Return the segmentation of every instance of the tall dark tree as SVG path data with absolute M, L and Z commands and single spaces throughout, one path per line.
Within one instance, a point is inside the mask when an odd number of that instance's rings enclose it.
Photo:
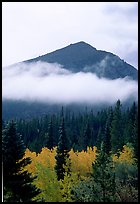
M 46 146 L 50 149 L 54 148 L 53 147 L 53 130 L 52 117 L 48 125 L 48 132 L 46 136 Z
M 134 102 L 127 112 L 126 116 L 126 120 L 125 125 L 124 132 L 123 132 L 125 140 L 125 143 L 133 143 L 134 139 L 134 125 L 136 117 L 137 111 L 137 107 L 135 102 Z
M 106 126 L 104 132 L 104 138 L 103 136 L 104 146 L 104 151 L 108 154 L 111 150 L 111 143 L 110 139 L 111 139 L 110 131 L 110 127 L 107 121 Z
M 100 150 L 98 150 L 97 158 L 96 159 L 94 164 L 93 162 L 93 175 L 92 173 L 93 179 L 93 188 L 94 198 L 94 202 L 106 202 L 115 201 L 115 174 L 112 159 L 109 154 L 106 154 L 106 148 L 104 145 L 104 141 L 103 143 L 102 141 Z
M 124 144 L 124 140 L 122 130 L 122 120 L 121 107 L 121 103 L 119 99 L 116 104 L 115 109 L 113 113 L 113 118 L 111 126 L 111 141 L 112 151 L 115 152 L 119 149 L 123 149 L 122 148 Z
M 88 121 L 83 135 L 83 150 L 87 150 L 87 146 L 89 146 L 91 139 L 91 131 L 89 122 Z
M 111 147 L 111 125 L 113 118 L 113 112 L 111 107 L 108 111 L 108 117 L 106 123 L 104 132 L 103 137 L 104 146 L 104 150 L 106 154 L 110 154 L 108 153 L 110 152 L 112 148 Z
M 57 148 L 57 153 L 55 157 L 56 161 L 55 169 L 56 171 L 58 180 L 62 180 L 64 179 L 65 171 L 66 171 L 65 168 L 67 161 L 69 158 L 68 142 L 65 131 L 64 122 L 64 117 L 62 117 L 62 120 L 59 131 L 60 137 L 59 135 L 59 140 Z M 71 169 L 68 169 L 68 174 L 70 170 Z
M 99 150 L 101 146 L 101 142 L 103 141 L 103 135 L 104 137 L 103 133 L 104 135 L 104 131 L 102 127 L 100 125 L 98 132 L 96 140 L 96 144 L 95 145 Z
M 32 177 L 31 173 L 23 169 L 26 165 L 31 163 L 31 161 L 29 157 L 27 158 L 23 158 L 23 157 L 25 153 L 25 147 L 22 139 L 20 134 L 17 133 L 16 127 L 16 123 L 12 121 L 8 123 L 2 133 L 2 153 L 3 173 L 3 188 L 4 194 L 3 196 L 4 202 L 31 202 L 34 197 L 40 193 L 40 190 L 32 183 L 35 178 L 36 177 Z
M 134 148 L 134 152 L 137 159 L 138 157 L 138 112 L 136 112 L 134 122 L 133 128 L 133 132 L 132 135 L 133 133 L 132 138 L 133 138 L 132 143 Z

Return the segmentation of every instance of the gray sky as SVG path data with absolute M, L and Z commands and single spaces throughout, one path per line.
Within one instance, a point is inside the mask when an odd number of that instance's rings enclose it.
M 137 68 L 138 66 L 138 2 L 57 2 L 3 2 L 2 5 L 2 65 L 5 66 L 28 59 L 30 59 L 50 52 L 76 42 L 84 41 L 100 50 L 105 50 L 113 53 L 119 56 L 119 57 Z

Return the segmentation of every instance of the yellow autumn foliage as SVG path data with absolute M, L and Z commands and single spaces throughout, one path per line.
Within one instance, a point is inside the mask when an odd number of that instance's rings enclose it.
M 96 157 L 96 153 L 97 149 L 94 145 L 93 149 L 92 147 L 88 147 L 87 150 L 87 151 L 82 150 L 81 152 L 74 152 L 72 148 L 70 152 L 69 151 L 71 162 L 71 171 L 75 173 L 80 173 L 78 174 L 82 176 L 86 176 L 91 173 L 92 173 L 92 163 L 95 161 Z
M 73 185 L 80 181 L 80 179 L 86 179 L 86 178 L 92 171 L 92 162 L 94 162 L 96 158 L 96 152 L 97 148 L 95 147 L 92 148 L 90 147 L 87 148 L 87 151 L 75 152 L 74 152 L 72 148 L 69 153 L 70 157 L 70 164 L 71 174 L 69 175 L 65 175 L 64 180 L 62 181 L 58 181 L 57 178 L 54 168 L 56 162 L 55 158 L 57 147 L 55 147 L 51 150 L 45 147 L 43 147 L 41 152 L 37 154 L 35 152 L 31 152 L 28 148 L 25 152 L 25 157 L 30 157 L 32 162 L 25 167 L 25 169 L 32 173 L 32 174 L 37 176 L 37 177 L 34 181 L 35 185 L 42 190 L 41 194 L 40 194 L 36 197 L 41 200 L 42 198 L 47 202 L 59 202 L 70 201 L 70 190 L 72 186 Z
M 81 152 L 74 152 L 72 148 L 69 153 L 71 162 L 71 170 L 73 173 L 77 173 L 77 172 L 82 176 L 86 176 L 92 172 L 92 164 L 95 160 L 96 158 L 96 154 L 97 148 L 94 146 L 93 148 L 88 146 L 87 151 L 82 150 Z M 27 166 L 27 169 L 34 174 L 36 173 L 36 165 L 39 164 L 43 165 L 44 167 L 49 168 L 52 170 L 54 170 L 55 162 L 56 162 L 55 158 L 56 152 L 57 147 L 54 148 L 50 150 L 47 148 L 45 146 L 39 154 L 34 153 L 36 152 L 32 152 L 28 149 L 26 149 L 25 156 L 26 157 L 30 157 L 32 161 L 32 163 Z
M 134 154 L 133 148 L 128 145 L 124 145 L 122 151 L 118 153 L 120 154 L 118 155 L 116 154 L 112 155 L 113 160 L 115 163 L 119 163 L 117 162 L 122 163 L 126 163 L 131 165 L 135 163 Z

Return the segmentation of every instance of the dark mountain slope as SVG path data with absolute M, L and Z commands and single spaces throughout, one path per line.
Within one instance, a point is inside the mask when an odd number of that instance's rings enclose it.
M 61 64 L 65 68 L 72 71 L 73 72 L 77 72 L 81 71 L 88 72 L 96 73 L 98 77 L 103 77 L 111 79 L 122 78 L 126 77 L 126 76 L 130 77 L 135 80 L 137 80 L 138 71 L 134 67 L 120 59 L 119 57 L 109 52 L 98 50 L 90 45 L 84 42 L 77 42 L 79 43 L 71 44 L 68 46 L 50 53 L 40 56 L 36 58 L 25 61 L 23 62 L 29 63 L 39 61 L 53 63 L 57 63 Z
M 100 77 L 105 77 L 110 79 L 123 78 L 127 76 L 133 79 L 137 80 L 138 76 L 138 71 L 132 66 L 122 60 L 117 56 L 111 53 L 104 51 L 98 50 L 90 45 L 84 42 L 77 42 L 79 43 L 72 44 L 66 47 L 36 58 L 24 61 L 26 63 L 30 63 L 39 61 L 43 62 L 56 63 L 62 64 L 64 68 L 69 70 L 73 72 L 81 72 L 79 71 L 96 73 Z M 60 111 L 63 104 L 48 104 L 46 100 L 45 104 L 34 102 L 19 101 L 13 100 L 2 100 L 2 118 L 5 120 L 13 118 L 30 118 L 47 114 L 52 114 Z M 87 104 L 81 103 L 83 104 L 72 104 L 68 107 L 71 111 L 78 112 L 83 110 Z M 100 102 L 99 106 L 89 107 L 95 110 L 99 109 L 108 104 L 101 104 Z M 133 101 L 133 97 L 130 96 L 126 102 L 125 106 L 129 106 L 132 101 Z M 95 87 L 92 88 L 95 89 Z

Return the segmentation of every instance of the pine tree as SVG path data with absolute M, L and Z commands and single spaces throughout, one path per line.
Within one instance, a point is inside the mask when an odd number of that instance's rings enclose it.
M 103 136 L 104 148 L 105 153 L 109 154 L 109 153 L 111 150 L 111 125 L 113 117 L 113 115 L 112 108 L 110 108 L 108 112 L 108 117 L 106 123 L 104 132 Z
M 53 130 L 52 117 L 51 120 L 48 125 L 48 131 L 46 141 L 47 139 L 46 143 L 46 146 L 50 149 L 54 148 L 53 147 Z
M 122 121 L 121 106 L 120 100 L 118 100 L 116 104 L 115 109 L 113 113 L 113 119 L 111 125 L 111 141 L 112 151 L 115 152 L 119 149 L 123 149 L 122 148 L 124 144 L 123 138 L 122 127 Z
M 134 148 L 134 152 L 137 159 L 138 157 L 138 112 L 136 112 L 135 119 L 134 118 L 133 132 L 132 139 L 133 137 L 133 143 L 132 141 Z
M 91 140 L 91 131 L 89 122 L 88 121 L 84 132 L 83 139 L 83 150 L 87 150 L 87 145 L 88 147 Z
M 111 150 L 111 143 L 110 139 L 111 137 L 110 132 L 110 128 L 108 123 L 107 121 L 104 133 L 103 142 L 104 140 L 104 148 L 105 150 L 104 151 L 108 154 Z
M 97 159 L 96 157 L 95 163 L 92 164 L 93 168 L 93 175 L 92 173 L 93 179 L 93 184 L 94 202 L 107 202 L 114 201 L 115 199 L 115 176 L 113 164 L 112 160 L 109 154 L 106 153 L 106 148 L 103 141 L 102 141 L 100 150 L 98 150 L 97 155 Z
M 59 135 L 60 133 L 59 140 L 57 148 L 57 153 L 55 157 L 56 159 L 56 163 L 55 168 L 57 175 L 58 180 L 64 179 L 65 172 L 65 168 L 66 162 L 67 161 L 69 157 L 68 142 L 66 136 L 64 124 L 64 117 L 62 117 L 62 122 L 60 126 Z M 69 169 L 68 171 L 70 171 Z
M 96 140 L 96 146 L 99 150 L 101 146 L 101 141 L 102 143 L 103 139 L 104 134 L 103 136 L 104 131 L 102 127 L 100 125 L 98 132 Z
M 12 122 L 8 123 L 2 133 L 2 152 L 3 172 L 3 189 L 4 193 L 3 198 L 4 196 L 4 202 L 31 202 L 34 197 L 40 193 L 40 190 L 33 185 L 32 183 L 35 178 L 30 175 L 32 174 L 23 169 L 26 165 L 31 163 L 31 162 L 30 158 L 26 158 L 22 159 L 25 153 L 25 147 L 22 139 L 20 134 L 17 133 L 16 127 L 16 123 L 12 121 Z
M 134 128 L 136 120 L 134 119 L 136 119 L 137 109 L 136 103 L 134 102 L 130 108 L 128 112 L 127 110 L 126 118 L 127 116 L 126 120 L 127 118 L 125 125 L 124 131 L 124 135 L 125 143 L 133 143 L 135 139 L 134 138 Z

